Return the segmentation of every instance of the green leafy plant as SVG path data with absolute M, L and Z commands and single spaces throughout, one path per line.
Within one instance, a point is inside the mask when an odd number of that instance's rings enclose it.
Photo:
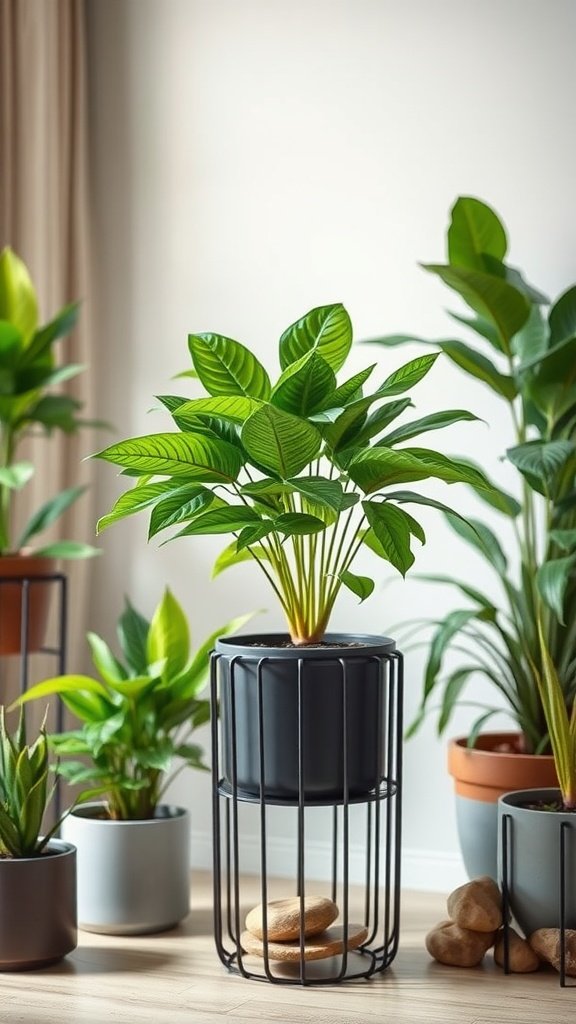
M 23 548 L 42 531 L 52 525 L 84 491 L 84 487 L 72 487 L 61 492 L 42 505 L 18 534 L 13 529 L 13 497 L 34 475 L 34 466 L 30 461 L 18 461 L 17 455 L 20 444 L 36 427 L 49 436 L 56 430 L 72 433 L 85 423 L 78 415 L 81 405 L 75 398 L 51 390 L 82 371 L 78 364 L 57 364 L 54 351 L 55 342 L 70 332 L 76 323 L 78 308 L 75 304 L 64 307 L 54 319 L 42 326 L 38 325 L 38 306 L 36 293 L 25 265 L 7 246 L 0 254 L 0 554 L 12 553 Z M 38 548 L 36 554 L 60 558 L 86 557 L 98 553 L 94 547 L 74 541 L 61 541 Z
M 426 669 L 421 711 L 414 728 L 440 692 L 439 732 L 446 728 L 457 705 L 467 697 L 466 686 L 480 673 L 499 691 L 522 732 L 526 751 L 541 752 L 548 748 L 549 733 L 539 680 L 553 669 L 561 687 L 565 707 L 572 707 L 576 688 L 576 286 L 571 286 L 553 304 L 507 261 L 507 233 L 500 219 L 490 207 L 474 197 L 460 197 L 453 207 L 447 240 L 448 263 L 423 265 L 465 301 L 473 315 L 449 314 L 467 333 L 467 341 L 446 339 L 426 343 L 443 352 L 467 375 L 483 383 L 504 404 L 510 415 L 511 440 L 502 457 L 517 471 L 518 486 L 516 495 L 482 493 L 509 524 L 510 543 L 502 544 L 498 534 L 484 519 L 469 519 L 467 523 L 446 512 L 447 521 L 454 531 L 476 551 L 495 574 L 502 597 L 496 601 L 456 575 L 429 577 L 434 582 L 456 587 L 469 603 L 457 609 L 435 624 Z M 485 706 L 469 735 L 472 744 L 481 728 L 501 708 Z M 398 334 L 374 340 L 388 347 L 420 339 Z M 443 660 L 449 651 L 465 656 L 446 674 Z M 548 651 L 546 664 L 541 651 Z
M 121 820 L 151 818 L 168 785 L 184 767 L 206 768 L 201 747 L 191 742 L 192 733 L 210 719 L 210 701 L 199 696 L 207 682 L 210 653 L 217 637 L 233 632 L 249 619 L 250 614 L 233 620 L 214 632 L 193 654 L 190 648 L 190 635 L 185 613 L 167 588 L 150 621 L 140 614 L 127 599 L 117 629 L 123 660 L 117 658 L 103 639 L 95 633 L 87 633 L 93 662 L 100 678 L 69 674 L 39 682 L 18 700 L 23 703 L 53 694 L 60 695 L 65 705 L 83 724 L 80 729 L 50 736 L 50 742 L 61 758 L 57 770 L 68 782 L 89 787 L 83 794 L 82 800 L 106 794 L 109 817 Z M 180 766 L 169 774 L 174 758 L 180 759 Z M 89 765 L 73 759 L 82 755 L 89 759 Z
M 273 385 L 265 368 L 245 345 L 214 333 L 189 335 L 189 347 L 193 368 L 183 374 L 196 380 L 205 392 L 202 397 L 159 396 L 178 429 L 120 441 L 100 452 L 98 457 L 121 466 L 124 472 L 138 478 L 135 486 L 119 498 L 111 512 L 100 520 L 99 529 L 141 510 L 151 510 L 149 537 L 176 526 L 176 537 L 229 533 L 235 537 L 216 560 L 214 575 L 239 561 L 254 560 L 266 576 L 283 609 L 294 644 L 315 643 L 323 637 L 336 599 L 343 585 L 364 601 L 374 589 L 374 581 L 351 570 L 363 544 L 404 575 L 413 563 L 412 541 L 425 542 L 424 530 L 404 505 L 427 505 L 450 511 L 444 504 L 398 485 L 434 478 L 491 490 L 484 474 L 460 460 L 405 443 L 428 431 L 477 417 L 462 409 L 450 409 L 393 427 L 393 423 L 413 404 L 407 393 L 431 370 L 438 354 L 423 355 L 390 372 L 380 384 L 364 392 L 376 363 L 338 381 L 352 345 L 352 325 L 341 303 L 315 308 L 285 330 L 279 342 L 280 375 Z
M 39 856 L 59 826 L 60 820 L 45 837 L 40 837 L 43 817 L 54 790 L 49 784 L 49 752 L 44 719 L 38 735 L 32 745 L 27 744 L 25 716 L 21 709 L 18 725 L 14 733 L 10 733 L 6 724 L 5 708 L 0 705 L 0 858 L 27 858 Z
M 538 616 L 538 630 L 541 660 L 541 667 L 533 666 L 550 739 L 550 743 L 562 798 L 563 810 L 576 811 L 576 701 L 572 700 L 571 710 L 567 710 L 565 695 L 559 675 L 548 648 L 543 629 L 542 617 Z

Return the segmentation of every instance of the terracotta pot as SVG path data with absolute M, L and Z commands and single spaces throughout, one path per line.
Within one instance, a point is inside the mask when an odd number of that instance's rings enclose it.
M 44 644 L 49 610 L 51 591 L 51 577 L 56 571 L 56 560 L 22 553 L 17 553 L 0 557 L 0 655 L 38 651 Z
M 448 769 L 455 782 L 457 825 L 464 864 L 470 878 L 486 875 L 497 879 L 498 819 L 497 803 L 500 796 L 513 790 L 556 787 L 558 783 L 552 755 L 521 754 L 521 734 L 504 732 L 483 734 L 478 737 L 475 748 L 468 749 L 466 737 L 451 740 L 448 750 Z

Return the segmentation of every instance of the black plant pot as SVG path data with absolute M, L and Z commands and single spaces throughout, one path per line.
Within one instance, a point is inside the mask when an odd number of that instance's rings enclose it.
M 286 634 L 221 638 L 216 645 L 220 691 L 220 707 L 222 727 L 222 771 L 226 783 L 251 799 L 262 793 L 268 801 L 297 801 L 300 795 L 308 801 L 333 802 L 366 796 L 380 787 L 386 762 L 386 740 L 383 727 L 389 663 L 394 656 L 395 642 L 385 637 L 328 633 L 322 645 L 304 647 L 284 646 L 290 642 Z

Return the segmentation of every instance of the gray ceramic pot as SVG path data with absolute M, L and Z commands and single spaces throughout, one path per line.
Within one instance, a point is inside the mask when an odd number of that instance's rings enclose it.
M 560 924 L 560 839 L 562 826 L 566 822 L 566 928 L 576 928 L 576 813 L 529 809 L 526 805 L 542 802 L 552 803 L 560 797 L 558 789 L 537 789 L 512 792 L 500 797 L 498 810 L 500 836 L 504 816 L 508 816 L 507 824 L 509 853 L 508 860 L 508 885 L 511 911 L 527 937 L 536 929 L 544 927 L 558 928 Z M 500 842 L 498 870 L 499 882 L 503 879 L 502 846 Z
M 52 840 L 43 854 L 34 858 L 0 859 L 0 970 L 5 971 L 42 967 L 59 960 L 74 949 L 77 943 L 76 902 L 76 850 L 70 844 L 57 840 Z
M 189 814 L 185 809 L 168 806 L 159 806 L 155 819 L 134 821 L 114 821 L 102 817 L 102 804 L 87 804 L 78 808 L 65 819 L 62 828 L 63 837 L 76 845 L 78 864 L 78 918 L 81 929 L 108 934 L 143 934 L 166 930 L 178 924 L 189 912 L 190 842 Z

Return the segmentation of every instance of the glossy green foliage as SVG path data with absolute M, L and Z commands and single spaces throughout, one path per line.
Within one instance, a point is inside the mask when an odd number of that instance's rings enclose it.
M 210 716 L 210 701 L 201 695 L 207 683 L 210 653 L 217 638 L 241 627 L 250 616 L 243 616 L 228 623 L 216 631 L 196 651 L 192 650 L 188 624 L 183 609 L 167 588 L 150 622 L 127 601 L 117 626 L 121 658 L 117 657 L 100 635 L 89 633 L 88 640 L 97 677 L 66 675 L 46 680 L 34 686 L 20 699 L 20 704 L 58 694 L 66 706 L 82 723 L 81 728 L 50 737 L 50 742 L 60 757 L 58 772 L 70 782 L 85 787 L 83 799 L 105 795 L 110 816 L 115 819 L 145 819 L 153 817 L 155 809 L 173 776 L 184 766 L 206 769 L 202 748 L 192 741 L 193 732 L 207 722 Z M 170 768 L 176 758 L 181 763 L 175 771 Z
M 506 261 L 507 233 L 496 213 L 478 199 L 461 196 L 453 207 L 447 241 L 448 263 L 424 265 L 462 298 L 472 313 L 450 315 L 466 332 L 466 340 L 444 339 L 425 343 L 438 348 L 465 373 L 489 388 L 510 413 L 510 434 L 503 444 L 502 457 L 512 464 L 517 475 L 516 494 L 478 492 L 509 521 L 511 542 L 516 548 L 511 558 L 488 523 L 477 518 L 467 524 L 448 515 L 450 526 L 486 561 L 497 578 L 502 599 L 490 599 L 457 576 L 432 580 L 452 586 L 467 598 L 468 604 L 434 625 L 420 716 L 412 728 L 417 727 L 428 707 L 440 703 L 439 729 L 444 730 L 459 702 L 474 704 L 473 682 L 478 673 L 486 677 L 505 699 L 511 714 L 525 735 L 527 750 L 547 750 L 551 732 L 549 716 L 553 705 L 543 695 L 542 681 L 556 679 L 569 713 L 576 691 L 576 286 L 571 287 L 552 303 Z M 482 706 L 472 737 L 499 708 Z M 415 339 L 405 335 L 373 339 L 389 347 Z M 448 652 L 458 652 L 463 664 L 451 659 L 451 671 L 444 670 Z
M 85 422 L 80 418 L 81 402 L 54 389 L 83 370 L 80 365 L 57 363 L 54 349 L 57 341 L 67 335 L 75 326 L 78 310 L 76 305 L 65 306 L 47 325 L 39 325 L 36 293 L 25 265 L 8 247 L 0 252 L 0 554 L 19 550 L 54 522 L 84 492 L 82 487 L 69 488 L 46 502 L 31 518 L 19 533 L 13 529 L 12 516 L 13 495 L 28 482 L 34 472 L 33 464 L 18 459 L 18 446 L 31 431 L 40 429 L 48 437 L 56 431 L 72 434 Z M 81 558 L 97 553 L 93 547 L 73 541 L 52 544 L 36 549 L 36 553 L 59 558 Z
M 407 393 L 430 372 L 438 355 L 422 355 L 393 370 L 387 366 L 381 383 L 373 384 L 375 363 L 356 373 L 344 372 L 352 343 L 352 324 L 341 303 L 312 309 L 283 332 L 278 345 L 280 372 L 275 382 L 246 346 L 218 334 L 195 334 L 188 337 L 193 370 L 186 373 L 205 393 L 189 400 L 173 395 L 159 399 L 172 416 L 176 430 L 119 441 L 98 454 L 137 477 L 136 486 L 119 498 L 112 510 L 99 521 L 99 530 L 145 508 L 150 512 L 150 537 L 172 529 L 169 538 L 226 533 L 234 538 L 216 561 L 215 574 L 246 560 L 255 561 L 265 574 L 284 611 L 293 640 L 299 644 L 322 638 L 338 593 L 344 585 L 362 601 L 374 590 L 374 580 L 353 573 L 352 565 L 363 543 L 404 575 L 414 560 L 413 542 L 424 543 L 423 531 L 389 489 L 398 483 L 438 479 L 447 483 L 464 482 L 493 494 L 491 485 L 479 470 L 427 448 L 400 446 L 424 433 L 477 418 L 466 410 L 450 409 L 391 427 L 413 403 Z M 402 503 L 421 501 L 407 493 Z

